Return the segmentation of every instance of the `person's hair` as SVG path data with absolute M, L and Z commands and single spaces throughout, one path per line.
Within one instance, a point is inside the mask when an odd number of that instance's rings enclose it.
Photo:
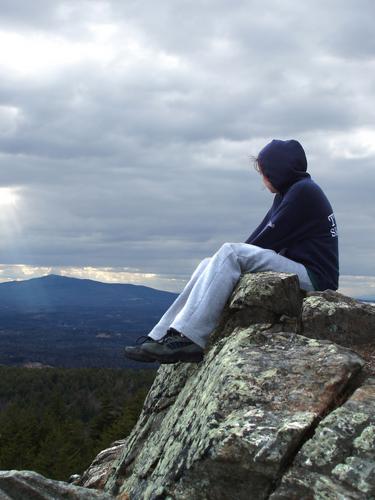
M 254 156 L 250 156 L 250 160 L 253 165 L 254 168 L 258 173 L 263 174 L 262 169 L 259 162 L 258 157 Z

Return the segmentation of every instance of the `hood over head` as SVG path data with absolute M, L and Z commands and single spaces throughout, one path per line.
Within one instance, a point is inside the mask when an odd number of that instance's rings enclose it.
M 284 193 L 292 184 L 304 178 L 309 178 L 310 174 L 306 172 L 307 168 L 307 162 L 305 153 L 303 148 L 299 142 L 293 139 L 284 141 L 274 139 L 261 150 L 258 156 L 258 162 L 264 175 L 269 179 L 272 184 L 280 193 Z

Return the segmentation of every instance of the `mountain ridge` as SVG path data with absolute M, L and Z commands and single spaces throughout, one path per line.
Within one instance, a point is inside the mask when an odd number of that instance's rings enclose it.
M 178 295 L 172 292 L 156 289 L 142 285 L 138 285 L 127 283 L 106 283 L 93 280 L 49 274 L 45 276 L 23 280 L 0 283 L 0 309 L 21 309 L 23 313 L 25 309 L 42 310 L 54 310 L 58 308 L 71 307 L 75 308 L 88 307 L 102 308 L 104 307 L 123 306 L 125 301 L 131 299 L 140 299 L 147 302 L 154 301 L 165 303 L 166 298 L 168 303 Z
M 103 282 L 98 280 L 94 280 L 89 278 L 82 278 L 71 276 L 60 275 L 52 273 L 53 274 L 44 275 L 39 277 L 35 277 L 21 280 L 14 280 L 0 283 L 0 287 L 4 285 L 16 284 L 32 282 L 37 281 L 54 282 L 58 283 L 59 282 L 80 282 L 93 283 L 107 286 L 108 285 L 125 285 L 133 287 L 147 288 L 151 288 L 159 291 L 163 291 L 165 290 L 160 290 L 149 287 L 145 285 L 141 285 L 129 283 L 119 283 L 121 282 L 111 283 Z

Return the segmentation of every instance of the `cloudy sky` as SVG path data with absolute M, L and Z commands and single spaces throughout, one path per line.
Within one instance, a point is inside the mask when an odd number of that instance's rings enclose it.
M 0 282 L 55 273 L 106 281 L 142 284 L 165 290 L 180 291 L 201 259 L 214 253 L 225 242 L 244 242 L 268 209 L 274 196 L 263 187 L 248 158 L 272 139 L 298 139 L 306 149 L 311 177 L 322 187 L 333 205 L 339 230 L 340 260 L 340 291 L 354 295 L 375 294 L 375 204 L 372 197 L 375 184 L 375 3 L 371 0 L 260 0 L 160 0 L 156 2 L 149 0 L 0 0 Z

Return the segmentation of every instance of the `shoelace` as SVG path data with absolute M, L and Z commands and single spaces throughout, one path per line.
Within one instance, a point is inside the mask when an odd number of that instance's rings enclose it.
M 191 341 L 186 337 L 180 334 L 173 333 L 169 332 L 160 340 L 160 342 L 166 344 L 178 342 L 179 343 L 190 343 Z

